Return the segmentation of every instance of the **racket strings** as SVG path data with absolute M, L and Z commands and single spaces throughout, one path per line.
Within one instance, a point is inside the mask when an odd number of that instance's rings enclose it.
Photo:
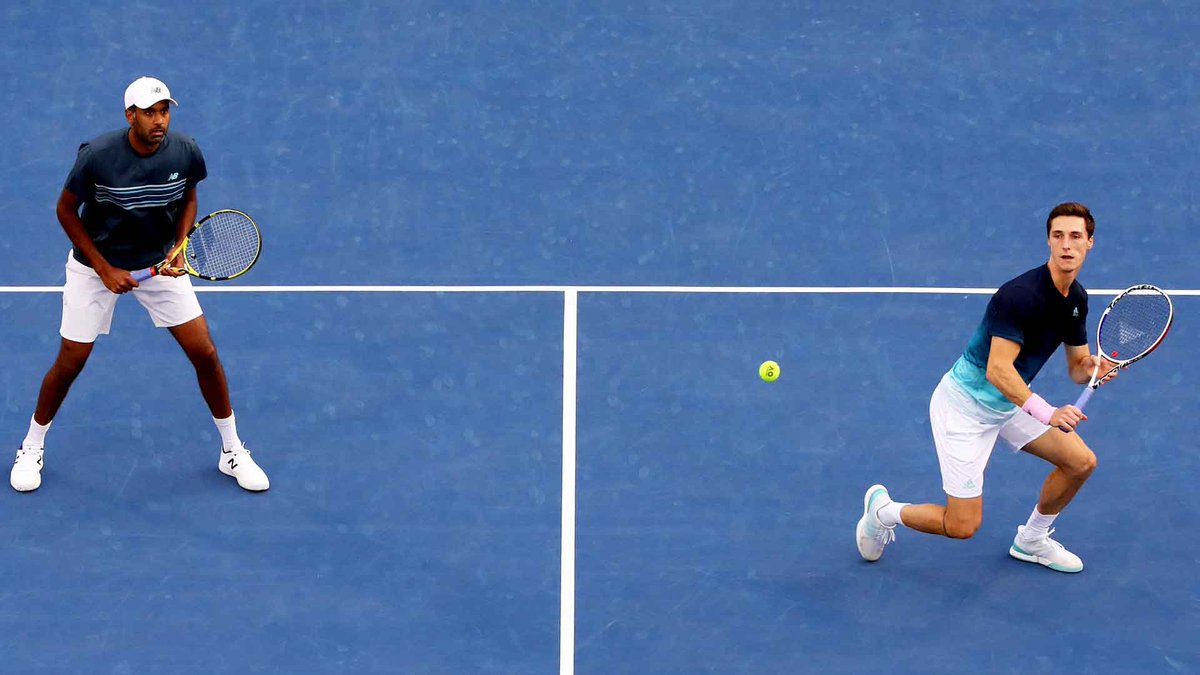
M 1147 291 L 1128 295 L 1116 302 L 1105 317 L 1099 331 L 1098 341 L 1103 354 L 1111 359 L 1125 361 L 1141 355 L 1155 346 L 1169 327 L 1172 313 L 1171 304 L 1166 295 L 1159 292 Z
M 188 241 L 187 252 L 188 262 L 200 276 L 215 278 L 228 278 L 244 272 L 257 260 L 261 245 L 260 235 L 253 221 L 245 215 L 234 212 L 219 212 L 209 217 L 205 223 L 195 231 Z

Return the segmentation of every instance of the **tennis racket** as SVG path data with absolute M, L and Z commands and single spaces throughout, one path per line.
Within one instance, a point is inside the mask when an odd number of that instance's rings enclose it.
M 184 241 L 169 253 L 164 261 L 152 267 L 132 272 L 132 277 L 140 283 L 163 272 L 182 250 L 184 255 L 185 271 L 192 276 L 212 281 L 221 281 L 236 278 L 250 269 L 258 260 L 262 245 L 261 233 L 256 223 L 249 215 L 237 210 L 225 209 L 208 214 L 192 227 Z
M 1167 294 L 1156 286 L 1143 284 L 1131 287 L 1121 292 L 1110 302 L 1100 319 L 1097 330 L 1097 341 L 1099 354 L 1113 364 L 1100 376 L 1102 361 L 1097 362 L 1089 382 L 1074 405 L 1082 410 L 1105 378 L 1114 372 L 1146 357 L 1160 345 L 1171 327 L 1173 319 L 1173 303 Z

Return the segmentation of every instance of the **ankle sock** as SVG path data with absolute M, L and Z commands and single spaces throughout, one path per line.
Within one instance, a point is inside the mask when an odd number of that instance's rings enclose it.
M 22 447 L 44 448 L 45 437 L 53 421 L 44 425 L 40 425 L 31 417 L 29 429 L 25 438 L 22 443 Z
M 1048 535 L 1049 529 L 1056 518 L 1058 514 L 1047 515 L 1043 514 L 1035 507 L 1030 516 L 1024 528 L 1022 538 L 1028 540 L 1037 539 Z
M 897 525 L 902 524 L 901 513 L 902 508 L 910 504 L 893 501 L 877 510 L 876 515 L 883 524 L 888 527 L 893 527 Z
M 212 418 L 222 438 L 222 444 L 223 450 L 232 450 L 239 447 L 243 444 L 237 434 L 235 416 L 231 413 L 230 417 L 222 419 Z

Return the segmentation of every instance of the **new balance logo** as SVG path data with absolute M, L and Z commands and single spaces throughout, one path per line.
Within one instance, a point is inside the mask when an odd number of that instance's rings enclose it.
M 174 180 L 178 179 L 180 173 L 176 172 L 172 172 L 174 173 L 171 173 L 168 179 L 169 180 Z M 1077 311 L 1076 314 L 1077 316 Z

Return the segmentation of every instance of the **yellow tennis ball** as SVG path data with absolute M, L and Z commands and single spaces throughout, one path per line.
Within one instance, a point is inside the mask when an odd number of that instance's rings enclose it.
M 764 381 L 771 382 L 775 381 L 780 376 L 780 367 L 775 361 L 769 360 L 762 363 L 759 368 L 759 375 Z

